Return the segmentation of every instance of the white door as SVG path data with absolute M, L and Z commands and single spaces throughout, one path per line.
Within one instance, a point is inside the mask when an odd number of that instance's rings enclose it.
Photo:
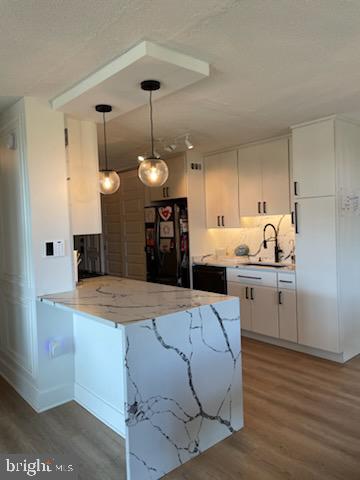
M 277 215 L 290 213 L 290 195 L 289 172 L 289 143 L 287 138 L 277 140 L 259 145 L 262 168 L 262 185 L 263 213 L 270 215 Z
M 296 299 L 296 292 L 293 290 L 278 290 L 279 302 L 279 338 L 297 343 L 298 339 L 297 326 Z
M 238 149 L 239 195 L 239 200 L 240 216 L 242 217 L 259 215 L 263 213 L 262 184 L 261 157 L 260 158 L 261 145 L 254 145 Z
M 334 119 L 324 121 L 315 123 L 293 129 L 292 140 L 293 179 L 296 187 L 295 192 L 299 198 L 310 197 L 330 196 L 335 194 L 335 162 Z
M 229 295 L 239 297 L 240 301 L 240 318 L 241 328 L 247 330 L 252 331 L 251 322 L 251 303 L 249 293 L 250 295 L 250 287 L 239 283 L 233 282 L 228 282 L 227 285 Z
M 297 215 L 296 258 L 297 303 L 299 343 L 309 346 L 333 352 L 339 352 L 339 330 L 337 304 L 336 236 L 336 197 L 321 197 L 317 198 L 299 200 L 296 204 Z
M 252 330 L 257 333 L 278 338 L 279 334 L 278 307 L 277 289 L 269 287 L 252 287 L 250 290 L 250 297 L 252 301 Z
M 205 180 L 206 202 L 207 228 L 232 227 L 239 227 L 238 184 L 237 151 L 232 151 L 206 157 L 205 162 Z
M 150 201 L 157 201 L 166 199 L 170 199 L 183 198 L 187 197 L 186 167 L 186 159 L 185 155 L 179 155 L 177 156 L 166 160 L 167 165 L 169 170 L 169 175 L 168 179 L 162 187 L 156 188 L 150 188 Z

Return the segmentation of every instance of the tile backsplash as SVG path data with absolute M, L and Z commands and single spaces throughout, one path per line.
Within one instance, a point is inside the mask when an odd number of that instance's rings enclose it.
M 279 245 L 283 252 L 281 255 L 281 261 L 291 262 L 290 256 L 294 248 L 295 234 L 290 215 L 279 215 L 277 216 L 272 216 L 250 217 L 242 218 L 242 228 L 230 229 L 212 229 L 208 230 L 210 236 L 213 249 L 225 249 L 227 255 L 233 256 L 235 248 L 241 244 L 247 244 L 250 250 L 250 254 L 254 260 L 270 261 L 274 261 L 274 242 L 269 242 L 267 250 L 262 246 L 263 236 L 263 228 L 268 223 L 272 223 L 278 230 L 278 239 Z M 273 230 L 269 227 L 266 233 L 266 239 L 273 238 Z

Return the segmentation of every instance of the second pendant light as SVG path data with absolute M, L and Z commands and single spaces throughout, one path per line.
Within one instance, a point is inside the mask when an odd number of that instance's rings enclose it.
M 138 167 L 138 174 L 139 178 L 146 186 L 153 187 L 159 187 L 163 185 L 168 178 L 169 173 L 167 165 L 163 159 L 155 157 L 154 146 L 153 124 L 152 103 L 152 92 L 160 89 L 160 82 L 156 80 L 146 80 L 141 83 L 141 88 L 146 91 L 149 91 L 150 95 L 149 101 L 150 109 L 150 123 L 151 145 L 151 155 L 143 160 Z

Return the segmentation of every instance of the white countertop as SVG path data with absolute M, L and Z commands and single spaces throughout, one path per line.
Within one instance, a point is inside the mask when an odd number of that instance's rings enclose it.
M 279 264 L 284 266 L 280 268 L 260 265 L 248 265 L 247 263 L 251 262 L 256 263 L 256 261 L 249 260 L 249 257 L 218 257 L 214 256 L 207 257 L 193 257 L 193 265 L 202 265 L 217 266 L 229 268 L 239 268 L 253 270 L 262 270 L 269 271 L 286 272 L 288 273 L 295 272 L 295 265 L 290 263 Z
M 132 322 L 155 318 L 180 311 L 184 311 L 201 306 L 213 304 L 233 298 L 225 295 L 151 283 L 110 276 L 104 276 L 81 281 L 75 290 L 68 292 L 39 297 L 39 300 L 50 305 L 96 318 L 108 320 L 120 325 Z

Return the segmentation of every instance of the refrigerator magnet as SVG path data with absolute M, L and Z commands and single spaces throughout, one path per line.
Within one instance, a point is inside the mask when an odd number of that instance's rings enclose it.
M 151 247 L 155 246 L 155 229 L 153 228 L 147 228 L 146 231 L 146 245 Z
M 174 236 L 174 223 L 171 221 L 167 221 L 163 222 L 160 222 L 160 237 L 169 238 L 173 238 Z
M 171 239 L 163 238 L 161 239 L 160 240 L 160 251 L 164 253 L 169 252 L 170 252 L 171 248 Z
M 171 206 L 168 206 L 164 207 L 159 207 L 158 210 L 160 216 L 162 220 L 167 221 L 169 220 L 172 214 L 172 208 Z
M 154 223 L 155 221 L 156 211 L 154 207 L 150 207 L 152 208 L 145 208 L 145 223 Z

